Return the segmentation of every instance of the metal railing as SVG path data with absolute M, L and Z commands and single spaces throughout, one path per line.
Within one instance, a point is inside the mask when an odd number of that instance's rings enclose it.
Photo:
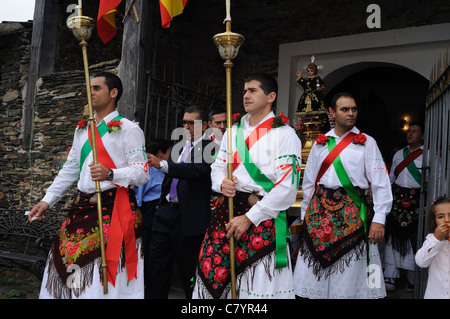
M 450 79 L 450 66 L 447 60 L 447 68 L 439 72 L 433 71 L 430 81 L 430 87 L 427 95 L 425 116 L 424 143 L 422 182 L 417 242 L 417 248 L 421 247 L 428 233 L 427 224 L 426 212 L 431 203 L 440 196 L 449 196 L 450 180 L 448 173 L 450 166 Z M 428 275 L 428 270 L 416 267 L 415 298 L 423 298 L 425 292 Z M 439 68 L 441 70 L 441 61 L 438 62 Z
M 145 113 L 143 117 L 144 122 L 142 127 L 147 141 L 158 138 L 170 139 L 172 131 L 178 127 L 182 127 L 181 123 L 185 107 L 196 104 L 205 107 L 209 110 L 212 106 L 221 106 L 225 107 L 225 102 L 212 96 L 171 83 L 160 80 L 149 78 L 149 82 L 146 103 Z

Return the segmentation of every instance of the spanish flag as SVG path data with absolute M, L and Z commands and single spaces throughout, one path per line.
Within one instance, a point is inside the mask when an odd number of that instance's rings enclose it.
M 186 4 L 187 0 L 160 0 L 160 6 L 161 16 L 162 28 L 166 28 L 170 27 L 170 23 L 173 18 L 174 17 L 181 14 Z
M 100 0 L 99 9 L 97 20 L 97 30 L 98 34 L 101 39 L 105 44 L 111 40 L 116 34 L 116 29 L 115 14 L 117 11 L 116 7 L 120 4 L 121 0 Z

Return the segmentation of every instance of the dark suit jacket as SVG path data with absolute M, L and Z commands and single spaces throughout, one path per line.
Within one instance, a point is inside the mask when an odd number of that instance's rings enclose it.
M 172 146 L 171 155 L 168 161 L 168 171 L 162 185 L 160 205 L 163 205 L 167 203 L 166 197 L 170 190 L 171 183 L 173 178 L 178 178 L 177 193 L 181 219 L 182 234 L 187 237 L 198 235 L 204 235 L 209 224 L 211 215 L 210 203 L 211 191 L 211 170 L 210 166 L 212 162 L 211 153 L 218 149 L 218 145 L 206 138 L 194 146 L 185 163 L 177 163 L 177 160 L 186 142 L 182 141 Z

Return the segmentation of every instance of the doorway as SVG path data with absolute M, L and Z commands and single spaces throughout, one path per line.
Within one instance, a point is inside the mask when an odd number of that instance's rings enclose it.
M 393 64 L 380 64 L 370 63 L 362 70 L 345 77 L 331 89 L 327 91 L 325 98 L 326 105 L 330 105 L 333 95 L 339 92 L 348 92 L 354 96 L 358 105 L 358 119 L 356 125 L 361 131 L 375 138 L 386 163 L 389 167 L 394 153 L 396 149 L 406 146 L 406 131 L 410 122 L 424 122 L 426 95 L 429 83 L 424 77 L 413 71 Z M 334 71 L 342 74 L 342 70 Z M 327 83 L 327 77 L 323 80 Z M 354 66 L 347 66 L 348 69 Z

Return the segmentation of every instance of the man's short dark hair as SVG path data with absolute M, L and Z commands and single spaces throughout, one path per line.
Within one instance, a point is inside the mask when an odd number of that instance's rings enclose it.
M 225 108 L 221 107 L 213 107 L 210 109 L 209 116 L 209 121 L 212 121 L 214 115 L 226 113 L 226 112 Z
M 202 121 L 208 121 L 208 112 L 206 108 L 202 106 L 196 105 L 191 105 L 187 107 L 186 106 L 185 113 L 198 113 Z
M 147 152 L 156 156 L 159 150 L 160 151 L 163 153 L 166 153 L 168 149 L 172 146 L 172 143 L 168 140 L 160 138 L 158 138 L 153 140 L 148 144 L 147 148 Z
M 334 95 L 331 101 L 331 107 L 335 112 L 336 110 L 336 104 L 338 99 L 342 97 L 345 97 L 350 98 L 356 101 L 353 95 L 349 93 L 345 92 L 341 92 Z
M 275 110 L 276 106 L 277 99 L 278 93 L 278 86 L 277 82 L 274 77 L 268 74 L 264 73 L 255 73 L 246 77 L 244 80 L 245 83 L 249 82 L 253 80 L 259 81 L 261 84 L 260 86 L 263 90 L 266 95 L 267 95 L 272 92 L 276 92 L 276 97 L 273 103 L 272 104 L 272 109 Z
M 110 91 L 115 88 L 119 91 L 118 92 L 115 102 L 116 106 L 121 96 L 123 91 L 123 87 L 121 79 L 116 75 L 110 72 L 109 72 L 104 71 L 96 73 L 92 78 L 103 77 L 105 78 L 105 83 L 107 86 L 109 91 Z

